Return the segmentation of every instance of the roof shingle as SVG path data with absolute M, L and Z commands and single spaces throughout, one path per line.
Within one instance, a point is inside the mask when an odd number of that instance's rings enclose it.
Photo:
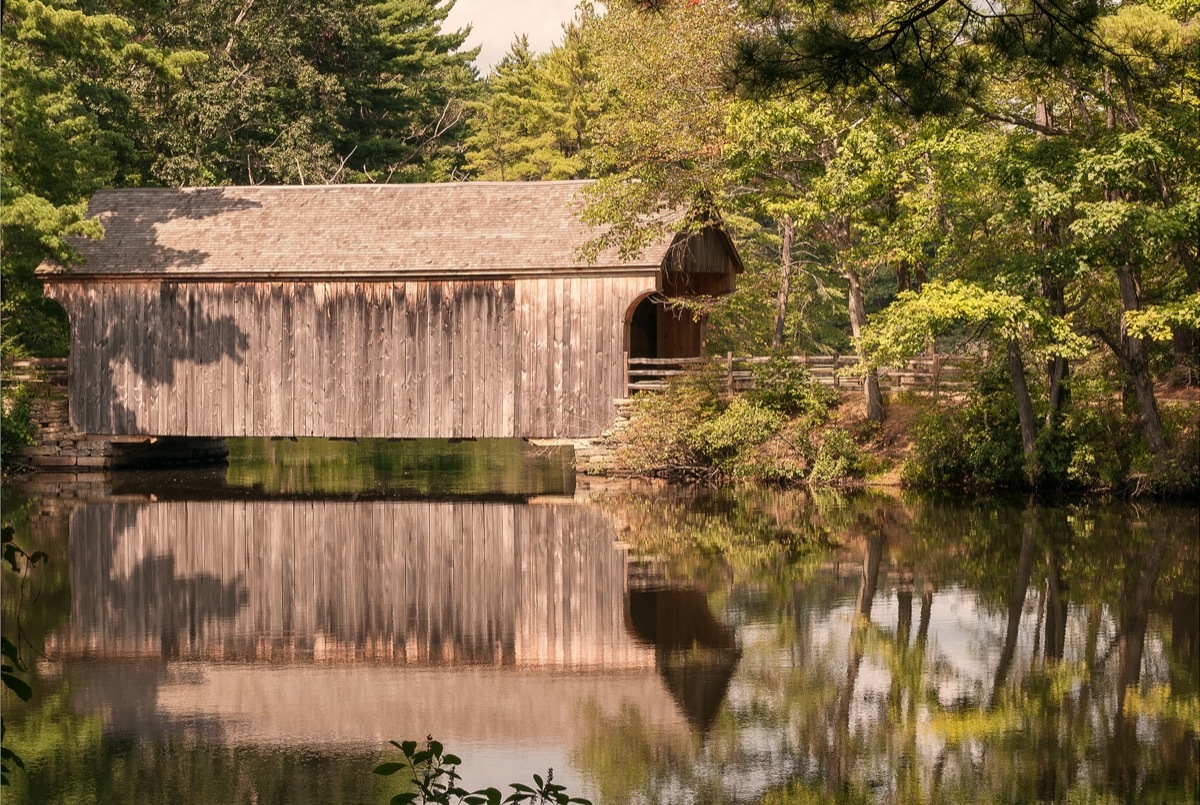
M 410 276 L 465 273 L 491 275 L 612 268 L 657 268 L 671 245 L 671 234 L 659 238 L 634 259 L 622 259 L 615 249 L 604 250 L 590 263 L 581 258 L 580 248 L 601 233 L 578 220 L 581 201 L 576 197 L 588 181 L 484 183 L 222 187 L 212 188 L 103 190 L 92 197 L 88 212 L 105 226 L 104 239 L 77 238 L 72 241 L 85 260 L 71 274 L 200 277 Z M 61 267 L 46 263 L 43 272 L 58 273 Z

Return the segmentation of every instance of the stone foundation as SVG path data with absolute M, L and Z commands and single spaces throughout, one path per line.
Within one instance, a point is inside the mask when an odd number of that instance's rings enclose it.
M 632 401 L 628 399 L 615 400 L 617 413 L 613 425 L 596 438 L 576 440 L 572 442 L 575 452 L 575 466 L 577 472 L 589 475 L 613 475 L 616 468 L 616 451 L 618 447 L 617 436 L 630 424 L 632 413 Z
M 225 439 L 193 437 L 118 437 L 81 434 L 72 429 L 69 422 L 68 402 L 56 389 L 30 403 L 30 410 L 35 442 L 19 451 L 20 461 L 31 468 L 64 472 L 84 472 L 96 470 L 214 464 L 224 462 L 229 454 Z

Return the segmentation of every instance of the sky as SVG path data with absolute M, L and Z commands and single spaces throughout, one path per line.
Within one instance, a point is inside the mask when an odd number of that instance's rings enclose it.
M 492 66 L 502 58 L 517 33 L 528 34 L 530 47 L 536 52 L 545 52 L 562 37 L 562 24 L 573 16 L 576 0 L 457 0 L 444 26 L 444 30 L 455 30 L 469 24 L 473 27 L 465 47 L 483 46 L 476 63 L 482 75 L 486 75 Z

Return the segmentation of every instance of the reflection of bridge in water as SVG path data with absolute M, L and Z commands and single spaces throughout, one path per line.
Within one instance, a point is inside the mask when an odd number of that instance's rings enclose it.
M 110 727 L 140 733 L 203 715 L 225 737 L 259 735 L 272 742 L 313 741 L 318 710 L 325 740 L 392 737 L 409 722 L 416 734 L 458 732 L 461 739 L 503 734 L 535 708 L 570 736 L 581 703 L 592 702 L 611 714 L 630 704 L 663 725 L 707 727 L 715 716 L 738 658 L 731 631 L 714 621 L 703 594 L 690 590 L 629 590 L 627 554 L 614 541 L 613 525 L 596 509 L 565 503 L 264 501 L 109 502 L 79 506 L 72 514 L 70 544 L 72 607 L 70 625 L 48 641 L 48 654 L 71 662 L 72 674 L 83 674 L 79 705 L 111 712 Z

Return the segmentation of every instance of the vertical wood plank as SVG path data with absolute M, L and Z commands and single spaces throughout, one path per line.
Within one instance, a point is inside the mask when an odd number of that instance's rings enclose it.
M 576 294 L 577 289 L 585 280 L 570 278 L 560 278 L 559 282 L 562 288 L 561 297 L 561 313 L 562 317 L 561 338 L 562 366 L 558 389 L 559 435 L 566 436 L 574 436 L 579 434 L 579 426 L 577 408 L 579 400 L 579 390 L 576 385 L 576 363 L 579 346 L 575 342 L 578 336 L 573 326 L 574 309 L 573 298 Z
M 238 361 L 236 334 L 239 330 L 238 305 L 240 298 L 237 284 L 222 284 L 221 289 L 222 308 L 221 313 L 222 328 L 226 327 L 221 340 L 222 384 L 221 398 L 222 408 L 219 423 L 221 432 L 217 435 L 241 434 L 241 429 L 244 425 L 244 413 L 238 414 L 243 410 L 241 405 L 244 394 L 244 386 L 240 381 L 240 368 Z
M 87 334 L 91 326 L 92 313 L 87 304 L 86 293 L 83 286 L 57 286 L 52 295 L 68 312 L 71 342 L 71 346 L 68 356 L 68 419 L 74 429 L 79 430 L 77 422 L 82 413 L 81 403 L 82 389 L 86 388 L 85 365 L 83 361 L 84 345 L 92 343 Z
M 427 422 L 425 436 L 434 438 L 441 437 L 442 419 L 444 408 L 442 393 L 443 341 L 441 329 L 441 301 L 444 288 L 438 283 L 430 283 L 426 286 L 428 294 L 426 301 L 427 316 L 425 373 L 427 410 L 425 415 Z
M 393 370 L 392 343 L 391 339 L 392 283 L 374 283 L 372 291 L 372 338 L 371 363 L 373 367 L 372 378 L 372 397 L 374 401 L 372 436 L 379 437 L 391 436 L 393 401 L 390 387 Z
M 444 290 L 440 311 L 442 324 L 441 331 L 443 342 L 441 369 L 442 381 L 442 398 L 446 407 L 441 437 L 461 436 L 461 393 L 456 390 L 457 381 L 456 374 L 461 371 L 461 362 L 460 347 L 454 336 L 454 332 L 461 324 L 461 318 L 456 309 L 456 291 L 459 284 L 447 282 L 443 286 Z
M 484 346 L 481 334 L 486 312 L 483 281 L 472 281 L 464 286 L 464 301 L 469 300 L 463 310 L 468 311 L 463 324 L 464 342 L 462 352 L 464 361 L 463 406 L 464 410 L 463 427 L 464 435 L 477 438 L 483 435 L 483 411 L 487 407 L 486 396 L 488 389 L 481 359 Z
M 445 308 L 450 317 L 448 324 L 448 341 L 451 349 L 447 367 L 450 383 L 449 391 L 452 400 L 453 414 L 451 425 L 451 436 L 458 437 L 468 435 L 466 431 L 468 418 L 466 395 L 467 373 L 470 363 L 466 349 L 469 338 L 470 316 L 470 282 L 454 282 L 448 284 L 448 303 Z
M 230 372 L 227 376 L 230 382 L 224 391 L 230 406 L 226 413 L 222 428 L 230 435 L 242 436 L 246 434 L 246 395 L 245 362 L 237 352 L 236 337 L 232 337 L 227 345 L 232 354 L 228 355 Z M 246 283 L 231 283 L 226 285 L 225 297 L 227 306 L 226 313 L 230 318 L 231 330 L 237 331 L 250 325 L 243 312 L 246 287 Z
M 486 436 L 488 410 L 496 404 L 489 381 L 487 366 L 495 361 L 495 344 L 487 339 L 488 309 L 487 304 L 489 281 L 475 281 L 470 284 L 472 304 L 472 315 L 469 328 L 471 337 L 465 353 L 469 356 L 469 368 L 463 402 L 468 411 L 468 435 L 476 438 Z
M 411 336 L 408 344 L 409 372 L 410 381 L 406 401 L 407 434 L 414 437 L 425 437 L 429 435 L 429 409 L 430 396 L 428 371 L 429 353 L 429 289 L 426 284 L 409 282 L 406 286 L 409 332 Z
M 297 351 L 296 341 L 304 334 L 298 331 L 299 324 L 295 315 L 295 306 L 298 286 L 295 282 L 272 287 L 272 317 L 278 308 L 278 329 L 272 340 L 279 368 L 279 385 L 269 390 L 272 395 L 278 397 L 278 429 L 274 435 L 285 436 L 298 436 L 297 412 L 299 407 Z
M 545 278 L 536 280 L 534 299 L 532 300 L 534 325 L 537 335 L 531 360 L 534 371 L 533 392 L 535 396 L 534 419 L 530 433 L 531 436 L 540 437 L 546 435 L 547 401 L 550 382 L 548 371 L 549 365 L 547 355 L 550 343 L 550 335 L 553 325 L 553 316 L 549 308 L 547 298 L 551 282 Z
M 408 419 L 408 401 L 411 366 L 408 351 L 412 343 L 409 333 L 408 303 L 407 299 L 406 286 L 403 282 L 393 282 L 391 286 L 391 329 L 389 333 L 392 360 L 391 373 L 391 431 L 389 435 L 396 437 L 407 435 Z
M 502 334 L 497 325 L 497 300 L 499 284 L 495 280 L 485 284 L 484 309 L 484 322 L 481 348 L 486 350 L 483 360 L 486 392 L 484 396 L 483 419 L 483 433 L 488 437 L 496 437 L 502 435 L 501 419 L 503 414 L 504 390 L 499 377 L 500 370 L 508 356 L 504 355 Z
M 338 414 L 334 434 L 338 436 L 360 436 L 363 407 L 367 402 L 360 394 L 360 382 L 365 370 L 361 362 L 365 312 L 365 282 L 352 282 L 344 285 L 342 289 L 341 309 L 344 313 L 334 324 L 342 332 L 343 354 L 342 366 L 338 370 Z
M 313 436 L 312 410 L 317 392 L 314 374 L 315 369 L 313 356 L 315 351 L 317 303 L 315 283 L 296 283 L 293 307 L 293 316 L 301 336 L 293 341 L 295 361 L 294 366 L 297 391 L 295 398 L 295 436 Z
M 269 283 L 261 286 L 263 315 L 262 344 L 263 355 L 262 364 L 263 373 L 256 381 L 257 395 L 259 399 L 258 415 L 264 420 L 259 436 L 280 436 L 291 435 L 291 418 L 289 410 L 285 421 L 284 402 L 290 395 L 289 390 L 284 388 L 283 381 L 284 356 L 283 355 L 282 308 L 283 283 Z
M 525 437 L 528 431 L 528 422 L 532 416 L 533 400 L 531 393 L 532 369 L 528 359 L 530 349 L 535 337 L 530 325 L 531 315 L 529 293 L 530 281 L 512 280 L 515 315 L 515 326 L 510 335 L 510 343 L 514 359 L 515 384 L 514 407 L 514 436 Z
M 72 361 L 69 390 L 69 414 L 71 425 L 75 430 L 87 433 L 94 427 L 96 406 L 91 397 L 99 393 L 99 358 L 101 351 L 99 344 L 103 334 L 99 324 L 98 300 L 94 286 L 79 289 L 76 295 L 78 312 L 73 318 L 78 318 L 78 340 L 73 342 L 71 351 Z

